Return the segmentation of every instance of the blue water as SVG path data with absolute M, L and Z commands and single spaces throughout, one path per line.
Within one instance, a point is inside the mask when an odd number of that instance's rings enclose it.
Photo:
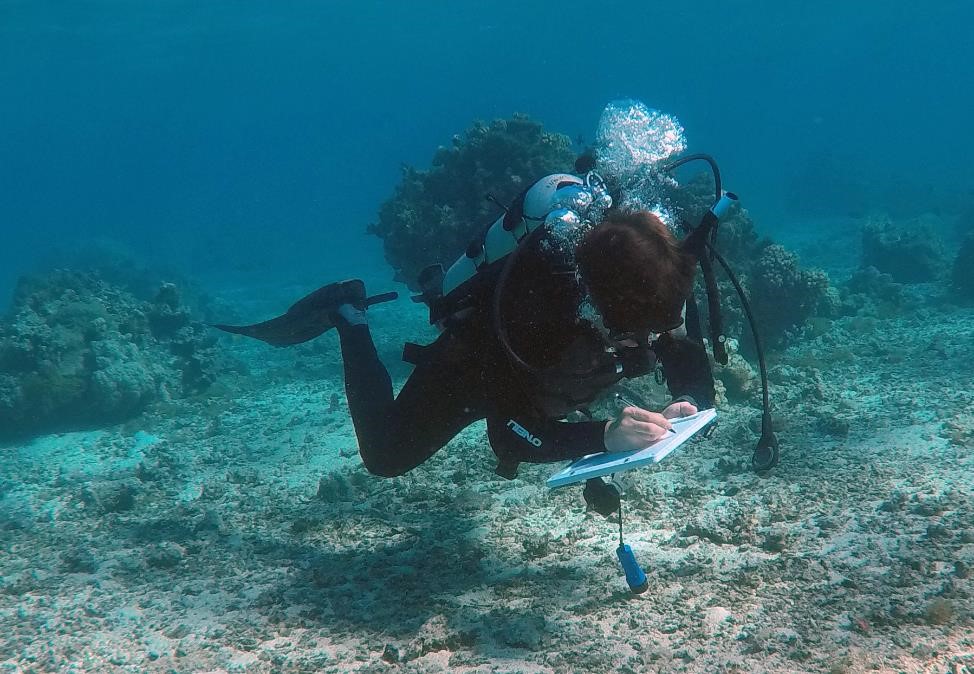
M 974 71 L 965 47 L 974 18 L 974 4 L 944 0 L 921 10 L 915 2 L 744 3 L 546 2 L 136 2 L 110 1 L 65 3 L 3 0 L 0 11 L 0 307 L 20 272 L 56 262 L 80 244 L 105 239 L 154 264 L 172 266 L 202 281 L 247 283 L 282 277 L 309 285 L 364 270 L 385 274 L 379 242 L 363 232 L 398 180 L 401 163 L 426 167 L 434 150 L 473 121 L 526 112 L 553 130 L 592 138 L 600 109 L 612 98 L 630 95 L 677 116 L 685 126 L 691 149 L 719 157 L 728 188 L 736 190 L 764 230 L 787 226 L 787 215 L 809 210 L 838 214 L 877 207 L 898 212 L 936 210 L 970 198 L 966 165 L 974 149 L 968 114 L 974 107 Z

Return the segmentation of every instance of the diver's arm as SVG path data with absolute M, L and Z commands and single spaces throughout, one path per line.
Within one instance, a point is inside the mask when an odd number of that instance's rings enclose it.
M 546 463 L 574 459 L 589 454 L 606 451 L 605 440 L 606 420 L 594 421 L 566 422 L 529 415 L 492 416 L 487 419 L 488 435 L 492 448 L 502 462 Z
M 715 392 L 713 378 L 708 357 L 702 345 L 690 339 L 664 334 L 653 343 L 653 348 L 663 368 L 669 391 L 676 399 L 689 398 L 695 407 L 702 409 L 714 406 Z
M 623 410 L 617 418 L 610 420 L 567 422 L 519 415 L 487 417 L 489 442 L 500 461 L 498 473 L 507 477 L 513 477 L 518 463 L 546 463 L 576 459 L 586 455 L 605 451 L 616 452 L 642 449 L 672 430 L 672 426 L 664 415 L 630 406 Z

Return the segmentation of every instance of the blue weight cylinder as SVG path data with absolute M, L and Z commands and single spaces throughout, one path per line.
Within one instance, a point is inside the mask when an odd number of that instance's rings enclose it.
M 617 555 L 626 575 L 626 579 L 631 591 L 635 594 L 640 594 L 644 592 L 648 589 L 648 581 L 646 575 L 639 565 L 632 550 L 628 544 L 620 544 L 617 549 Z

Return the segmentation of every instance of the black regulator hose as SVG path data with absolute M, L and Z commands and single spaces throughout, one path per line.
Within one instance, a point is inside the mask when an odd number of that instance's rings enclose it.
M 711 341 L 715 360 L 723 364 L 727 362 L 726 350 L 722 341 L 723 337 L 722 322 L 716 284 L 713 274 L 711 261 L 715 259 L 721 265 L 738 294 L 744 312 L 751 330 L 758 358 L 762 387 L 762 428 L 760 437 L 752 457 L 752 468 L 757 472 L 765 472 L 777 465 L 780 457 L 779 442 L 773 430 L 766 361 L 763 347 L 752 311 L 744 289 L 726 261 L 715 249 L 718 217 L 713 206 L 705 214 L 699 227 L 710 228 L 700 233 L 709 235 L 702 241 L 703 249 L 699 258 L 707 290 Z M 724 196 L 719 168 L 713 157 L 707 154 L 699 153 L 685 156 L 663 166 L 664 171 L 669 172 L 692 161 L 706 161 L 713 172 L 715 187 L 715 208 Z M 735 201 L 736 196 L 730 195 Z
M 515 247 L 508 255 L 502 267 L 492 296 L 490 318 L 493 330 L 508 358 L 519 368 L 528 373 L 537 375 L 541 370 L 523 360 L 510 343 L 506 327 L 501 317 L 501 302 L 512 270 L 521 252 L 530 242 L 538 239 L 545 231 L 545 226 L 542 224 L 522 238 Z
M 715 361 L 722 365 L 726 365 L 728 361 L 728 354 L 726 350 L 725 339 L 723 328 L 722 314 L 720 310 L 720 297 L 712 262 L 714 248 L 710 242 L 704 242 L 706 247 L 712 252 L 709 257 L 704 249 L 699 256 L 699 261 L 705 284 L 708 303 L 708 325 L 713 353 Z
M 751 330 L 758 358 L 762 387 L 762 402 L 763 410 L 761 436 L 754 451 L 752 458 L 752 468 L 757 472 L 765 472 L 777 465 L 780 455 L 779 442 L 773 430 L 773 423 L 771 413 L 769 388 L 766 361 L 762 343 L 750 305 L 744 289 L 724 258 L 708 242 L 707 246 L 711 253 L 724 270 L 735 289 L 741 301 L 741 305 Z
M 706 255 L 706 247 L 701 245 L 697 256 L 699 261 L 706 289 L 708 304 L 708 324 L 712 351 L 715 361 L 725 366 L 729 359 L 724 342 L 722 315 L 720 311 L 720 295 L 713 269 L 713 255 Z M 670 172 L 688 163 L 695 161 L 705 161 L 710 167 L 714 177 L 715 193 L 715 206 L 721 202 L 723 195 L 721 174 L 716 161 L 710 154 L 696 153 L 682 157 L 663 166 L 663 171 Z M 711 207 L 704 215 L 699 227 L 705 228 L 711 249 L 716 241 L 718 218 Z M 699 244 L 708 242 L 704 239 Z M 735 201 L 737 196 L 731 195 Z
M 707 154 L 697 153 L 682 157 L 662 167 L 664 171 L 669 172 L 677 168 L 693 161 L 706 161 L 710 166 L 714 176 L 715 186 L 715 201 L 718 201 L 723 194 L 721 178 L 719 168 L 713 157 Z
M 711 155 L 703 153 L 695 153 L 680 158 L 662 167 L 665 172 L 670 172 L 688 163 L 695 161 L 703 161 L 709 164 L 713 174 L 715 190 L 715 196 L 714 203 L 718 203 L 723 195 L 721 174 L 715 159 Z M 710 234 L 710 242 L 713 246 L 716 242 L 717 229 L 715 225 Z M 702 265 L 702 270 L 706 278 L 707 273 L 706 268 Z

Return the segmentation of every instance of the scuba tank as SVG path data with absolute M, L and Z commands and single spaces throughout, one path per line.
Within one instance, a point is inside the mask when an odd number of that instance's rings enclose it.
M 493 222 L 469 245 L 464 253 L 446 271 L 441 264 L 431 265 L 422 270 L 418 278 L 420 294 L 412 296 L 413 302 L 424 302 L 430 309 L 430 323 L 444 329 L 449 322 L 462 317 L 467 309 L 478 303 L 482 294 L 490 290 L 482 287 L 491 285 L 501 271 L 505 260 L 532 233 L 545 228 L 564 244 L 562 253 L 570 252 L 569 238 L 578 238 L 599 222 L 604 211 L 613 204 L 601 176 L 590 170 L 584 176 L 562 173 L 545 176 L 531 185 Z
M 520 196 L 510 208 L 487 228 L 481 238 L 471 243 L 465 252 L 444 274 L 441 293 L 447 295 L 473 276 L 485 266 L 506 256 L 530 233 L 546 223 L 546 219 L 553 210 L 563 208 L 578 214 L 585 214 L 594 206 L 603 211 L 611 205 L 611 199 L 601 186 L 601 179 L 591 171 L 584 179 L 572 174 L 552 174 L 537 181 Z

